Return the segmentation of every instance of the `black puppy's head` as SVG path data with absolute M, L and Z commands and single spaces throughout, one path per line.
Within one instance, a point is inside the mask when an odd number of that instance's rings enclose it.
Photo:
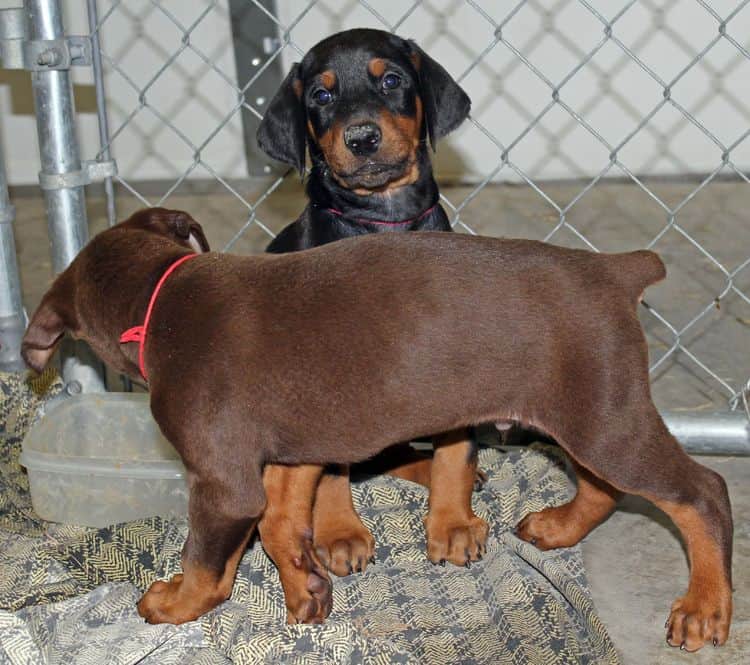
M 335 34 L 321 41 L 306 54 L 302 62 L 294 65 L 269 106 L 257 134 L 259 146 L 272 157 L 302 170 L 305 162 L 305 148 L 308 141 L 313 160 L 323 158 L 338 185 L 357 191 L 374 192 L 413 183 L 419 178 L 417 154 L 426 135 L 433 144 L 458 126 L 469 114 L 470 99 L 444 68 L 427 55 L 413 42 L 383 31 L 368 29 L 355 29 Z

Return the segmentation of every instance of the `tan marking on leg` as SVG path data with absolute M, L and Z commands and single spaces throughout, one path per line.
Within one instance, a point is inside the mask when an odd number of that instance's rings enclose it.
M 690 565 L 690 579 L 687 593 L 673 604 L 667 623 L 667 641 L 672 646 L 679 646 L 689 651 L 699 650 L 705 643 L 724 644 L 728 637 L 732 613 L 732 596 L 729 572 L 725 570 L 724 557 L 719 545 L 710 534 L 705 520 L 692 506 L 653 499 L 654 504 L 666 513 L 679 528 L 686 543 Z
M 572 501 L 561 506 L 545 508 L 541 511 L 529 514 L 517 525 L 518 536 L 544 550 L 574 546 L 611 513 L 620 495 L 617 490 L 600 479 L 583 467 L 574 463 L 578 487 L 576 495 Z
M 427 556 L 434 563 L 443 563 L 447 560 L 456 565 L 466 565 L 481 558 L 485 547 L 488 530 L 487 522 L 475 515 L 471 506 L 471 499 L 476 476 L 476 458 L 473 454 L 474 446 L 466 430 L 456 430 L 434 438 L 435 451 L 432 468 L 428 515 L 425 520 L 427 536 Z
M 238 565 L 247 547 L 248 541 L 255 526 L 254 522 L 244 539 L 228 559 L 222 573 L 207 569 L 183 557 L 182 565 L 183 573 L 175 575 L 168 582 L 162 581 L 154 582 L 138 603 L 137 608 L 138 612 L 148 623 L 155 624 L 164 623 L 179 624 L 194 620 L 211 610 L 229 597 L 231 593 Z
M 429 489 L 431 484 L 432 464 L 432 459 L 428 457 L 427 458 L 415 459 L 406 462 L 390 469 L 387 473 L 395 477 L 417 483 Z
M 318 486 L 313 513 L 313 537 L 316 552 L 325 566 L 337 576 L 343 576 L 356 572 L 363 572 L 374 555 L 374 538 L 362 522 L 353 505 L 351 493 L 349 467 L 341 464 L 336 473 L 325 473 Z
M 259 525 L 263 547 L 278 568 L 283 589 L 290 623 L 320 623 L 330 614 L 332 601 L 330 579 L 314 552 L 312 542 L 312 510 L 316 489 L 323 471 L 323 467 L 316 465 L 301 465 L 295 466 L 267 465 L 264 471 L 263 482 L 267 498 L 267 506 Z

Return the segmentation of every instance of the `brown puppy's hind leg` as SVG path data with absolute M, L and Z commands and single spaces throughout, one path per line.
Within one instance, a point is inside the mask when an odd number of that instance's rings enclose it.
M 330 613 L 332 606 L 332 591 L 330 579 L 313 548 L 312 515 L 316 490 L 323 472 L 323 467 L 316 465 L 285 466 L 281 465 L 267 465 L 264 471 L 263 482 L 268 499 L 266 509 L 258 527 L 264 549 L 277 566 L 284 591 L 288 623 L 321 623 Z
M 728 529 L 725 525 L 710 522 L 697 506 L 654 499 L 654 503 L 668 515 L 679 528 L 687 545 L 690 567 L 690 579 L 687 593 L 674 602 L 666 623 L 668 644 L 690 651 L 699 650 L 706 642 L 716 646 L 724 644 L 728 638 L 732 612 L 731 563 L 731 522 Z M 711 482 L 718 491 L 718 503 L 725 503 L 728 513 L 729 503 L 723 479 L 717 476 Z M 716 528 L 724 532 L 725 538 L 717 537 Z
M 432 467 L 428 514 L 425 520 L 428 559 L 432 562 L 444 564 L 447 560 L 454 564 L 467 566 L 481 558 L 484 552 L 489 528 L 485 521 L 474 514 L 471 504 L 471 498 L 477 476 L 477 465 L 476 446 L 464 429 L 440 435 L 434 439 L 435 450 Z
M 137 604 L 137 608 L 140 615 L 152 624 L 165 623 L 179 624 L 196 619 L 230 597 L 237 568 L 263 507 L 264 497 L 259 477 L 257 484 L 243 478 L 244 483 L 236 485 L 227 479 L 204 481 L 190 473 L 189 482 L 190 488 L 189 511 L 190 531 L 182 553 L 182 574 L 175 575 L 169 582 L 155 581 Z M 242 488 L 235 491 L 231 487 Z
M 731 563 L 733 530 L 730 504 L 726 485 L 721 476 L 690 458 L 668 430 L 655 408 L 651 406 L 649 410 L 642 409 L 634 418 L 628 420 L 623 413 L 621 423 L 630 436 L 604 442 L 600 437 L 606 434 L 606 427 L 595 425 L 596 419 L 588 420 L 598 431 L 569 431 L 558 440 L 577 462 L 620 491 L 641 496 L 652 502 L 670 517 L 679 529 L 687 547 L 690 569 L 690 580 L 686 594 L 674 602 L 666 624 L 668 644 L 692 651 L 698 650 L 706 643 L 723 644 L 728 638 L 732 612 L 731 581 Z
M 580 465 L 573 463 L 577 480 L 577 493 L 573 500 L 564 505 L 546 508 L 539 512 L 531 513 L 523 518 L 517 527 L 517 536 L 543 550 L 574 546 L 611 514 L 621 493 Z
M 349 468 L 345 465 L 338 465 L 325 472 L 318 486 L 313 513 L 313 535 L 316 552 L 326 567 L 337 576 L 344 576 L 356 572 L 363 572 L 374 555 L 374 539 L 370 532 L 363 524 L 352 503 Z

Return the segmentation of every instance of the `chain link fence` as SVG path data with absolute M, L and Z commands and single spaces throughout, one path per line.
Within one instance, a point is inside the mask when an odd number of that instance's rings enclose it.
M 746 408 L 750 383 L 750 103 L 750 0 L 709 2 L 702 0 L 523 0 L 513 3 L 471 0 L 375 1 L 371 0 L 222 0 L 189 3 L 164 0 L 100 0 L 90 33 L 100 51 L 109 127 L 96 159 L 117 159 L 117 196 L 145 205 L 170 205 L 199 190 L 204 204 L 213 196 L 217 218 L 228 208 L 235 217 L 231 234 L 224 233 L 225 250 L 249 251 L 295 218 L 304 203 L 298 176 L 281 172 L 253 147 L 252 134 L 276 85 L 289 66 L 329 32 L 354 27 L 379 27 L 416 40 L 448 69 L 472 96 L 472 117 L 438 151 L 436 168 L 444 204 L 457 231 L 517 235 L 609 252 L 645 246 L 659 251 L 668 263 L 669 283 L 651 290 L 642 316 L 649 337 L 654 383 L 668 385 L 662 404 L 691 411 Z M 242 243 L 256 233 L 255 245 Z M 679 399 L 683 386 L 692 396 Z M 274 204 L 287 216 L 279 220 Z

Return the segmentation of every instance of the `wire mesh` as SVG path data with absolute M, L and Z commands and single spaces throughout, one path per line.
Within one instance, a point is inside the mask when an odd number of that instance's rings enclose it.
M 483 144 L 472 158 L 461 188 L 444 189 L 442 200 L 456 230 L 475 233 L 477 212 L 500 182 L 513 182 L 534 198 L 541 223 L 512 231 L 549 241 L 609 251 L 640 246 L 653 248 L 663 255 L 679 286 L 650 298 L 645 314 L 654 376 L 672 373 L 680 381 L 679 367 L 700 378 L 697 392 L 709 395 L 703 408 L 715 407 L 717 394 L 733 409 L 747 409 L 750 366 L 750 239 L 741 224 L 723 225 L 727 215 L 746 219 L 750 178 L 750 1 L 658 0 L 616 0 L 594 3 L 583 0 L 521 0 L 515 4 L 472 0 L 393 2 L 315 0 L 272 3 L 247 0 L 247 9 L 271 19 L 278 31 L 265 45 L 265 57 L 246 64 L 253 70 L 246 85 L 236 84 L 227 1 L 191 3 L 150 0 L 117 0 L 99 3 L 98 33 L 108 95 L 111 135 L 103 150 L 111 149 L 119 163 L 118 185 L 144 205 L 166 205 L 193 178 L 216 182 L 243 209 L 244 221 L 228 240 L 225 249 L 236 249 L 246 233 L 259 231 L 271 237 L 278 229 L 263 216 L 265 202 L 300 183 L 294 176 L 272 177 L 250 191 L 242 185 L 245 173 L 241 112 L 261 118 L 266 99 L 254 94 L 254 82 L 274 62 L 296 60 L 328 31 L 366 24 L 417 39 L 425 50 L 452 54 L 443 64 L 473 96 L 472 117 L 459 132 L 458 143 L 471 134 Z M 605 222 L 586 220 L 586 209 L 602 189 L 610 193 Z M 637 201 L 646 218 L 636 220 L 617 202 L 619 193 Z M 624 224 L 626 240 L 613 247 L 601 229 Z M 141 184 L 158 173 L 164 186 L 146 192 Z M 739 194 L 729 196 L 722 187 L 729 181 Z M 564 187 L 551 179 L 565 177 Z M 671 181 L 653 177 L 667 173 Z

